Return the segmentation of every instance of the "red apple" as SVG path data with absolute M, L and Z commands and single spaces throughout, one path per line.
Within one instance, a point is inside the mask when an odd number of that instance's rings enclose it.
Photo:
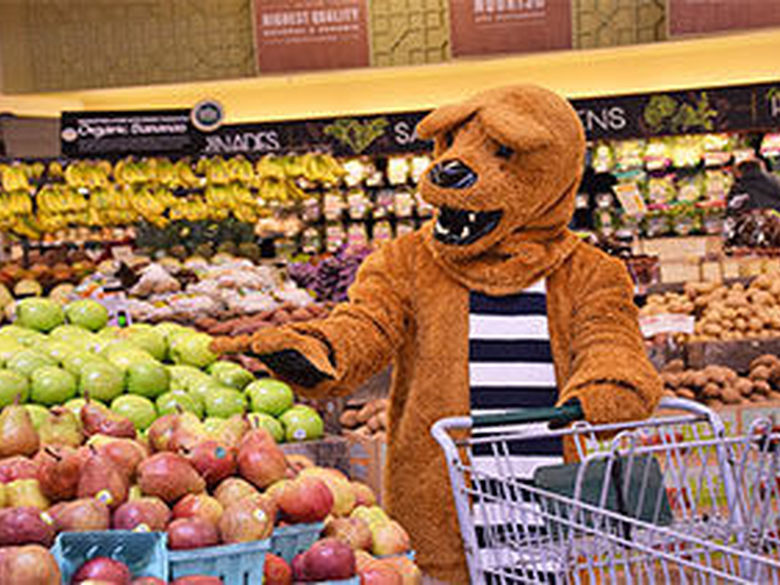
M 223 513 L 223 507 L 217 499 L 206 494 L 188 494 L 178 501 L 172 510 L 174 519 L 193 517 L 199 517 L 205 520 L 217 526 Z
M 122 562 L 106 557 L 96 557 L 83 564 L 74 574 L 71 579 L 71 584 L 74 585 L 80 584 L 88 580 L 103 581 L 117 585 L 130 585 L 131 579 L 131 574 L 129 568 Z
M 211 523 L 201 518 L 196 517 L 192 518 L 182 518 L 175 520 L 169 524 L 167 532 L 168 534 L 168 545 L 170 549 L 175 550 L 193 549 L 211 546 L 218 544 L 219 538 L 216 527 Z
M 351 578 L 355 575 L 356 567 L 355 556 L 350 546 L 334 538 L 325 538 L 315 543 L 308 551 L 300 554 L 301 560 L 293 563 L 294 579 L 305 581 L 321 581 L 347 579 Z
M 36 462 L 29 458 L 24 456 L 12 456 L 0 460 L 0 483 L 8 483 L 20 479 L 37 479 L 38 466 Z
M 291 523 L 311 523 L 318 522 L 326 518 L 331 511 L 334 501 L 332 492 L 321 479 L 310 477 L 300 477 L 283 483 L 278 492 L 272 489 L 273 496 L 285 520 Z
M 265 556 L 264 575 L 264 585 L 292 585 L 292 568 L 280 557 L 270 553 Z
M 207 440 L 197 443 L 185 456 L 205 480 L 209 488 L 213 488 L 223 480 L 235 474 L 237 467 L 236 459 L 234 451 L 214 440 Z
M 125 530 L 132 530 L 143 529 L 155 532 L 165 531 L 171 517 L 171 512 L 165 503 L 157 497 L 143 497 L 136 500 L 132 500 L 124 503 L 113 513 L 112 525 L 114 529 Z

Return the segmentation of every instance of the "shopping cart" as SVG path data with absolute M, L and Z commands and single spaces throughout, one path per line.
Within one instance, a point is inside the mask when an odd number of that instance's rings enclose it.
M 595 426 L 584 423 L 580 406 L 519 411 L 482 417 L 443 418 L 433 426 L 432 433 L 445 452 L 472 584 L 577 583 L 673 583 L 694 584 L 747 583 L 780 583 L 779 467 L 780 437 L 768 420 L 755 421 L 743 436 L 728 436 L 718 415 L 704 406 L 687 400 L 663 399 L 656 417 L 643 421 Z M 541 439 L 567 441 L 578 454 L 579 463 L 535 468 L 531 479 L 521 479 L 516 471 L 518 444 Z M 550 422 L 571 426 L 556 431 L 538 423 L 526 432 L 528 423 Z M 502 425 L 500 434 L 479 435 L 477 429 Z

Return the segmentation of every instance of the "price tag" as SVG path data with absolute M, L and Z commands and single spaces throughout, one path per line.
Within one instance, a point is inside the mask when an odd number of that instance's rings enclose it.
M 612 189 L 627 214 L 631 215 L 643 215 L 647 212 L 647 207 L 637 184 L 632 182 L 615 185 Z
M 640 328 L 642 333 L 645 338 L 650 338 L 656 335 L 666 333 L 677 333 L 694 334 L 694 329 L 695 319 L 692 315 L 676 314 L 662 314 L 640 317 L 639 322 Z
M 132 248 L 129 246 L 116 246 L 111 249 L 111 251 L 113 258 L 119 261 L 126 261 L 132 258 L 133 256 Z

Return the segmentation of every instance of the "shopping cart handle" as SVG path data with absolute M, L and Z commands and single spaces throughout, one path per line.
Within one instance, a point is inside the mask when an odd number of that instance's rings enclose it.
M 559 407 L 522 409 L 512 410 L 499 414 L 481 415 L 473 416 L 473 426 L 498 426 L 522 424 L 541 422 L 551 422 L 550 427 L 561 428 L 566 426 L 570 423 L 584 419 L 584 414 L 581 404 L 577 399 Z

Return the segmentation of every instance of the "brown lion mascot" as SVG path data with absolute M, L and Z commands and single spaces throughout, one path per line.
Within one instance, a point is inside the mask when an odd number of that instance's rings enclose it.
M 349 301 L 337 307 L 327 319 L 259 331 L 248 340 L 252 353 L 305 396 L 345 395 L 392 362 L 394 367 L 390 402 L 387 464 L 385 476 L 387 511 L 409 530 L 424 573 L 449 584 L 465 584 L 469 580 L 444 458 L 429 429 L 438 418 L 520 407 L 550 406 L 578 400 L 588 420 L 597 424 L 649 417 L 661 394 L 661 382 L 643 350 L 630 278 L 621 262 L 586 244 L 568 230 L 583 169 L 585 138 L 579 118 L 568 102 L 550 91 L 529 85 L 488 90 L 460 104 L 441 107 L 424 118 L 418 126 L 419 136 L 435 140 L 435 158 L 419 185 L 423 198 L 437 208 L 435 218 L 420 230 L 387 243 L 365 260 L 349 293 Z M 235 340 L 235 347 L 216 347 L 224 351 L 246 348 L 247 340 Z

